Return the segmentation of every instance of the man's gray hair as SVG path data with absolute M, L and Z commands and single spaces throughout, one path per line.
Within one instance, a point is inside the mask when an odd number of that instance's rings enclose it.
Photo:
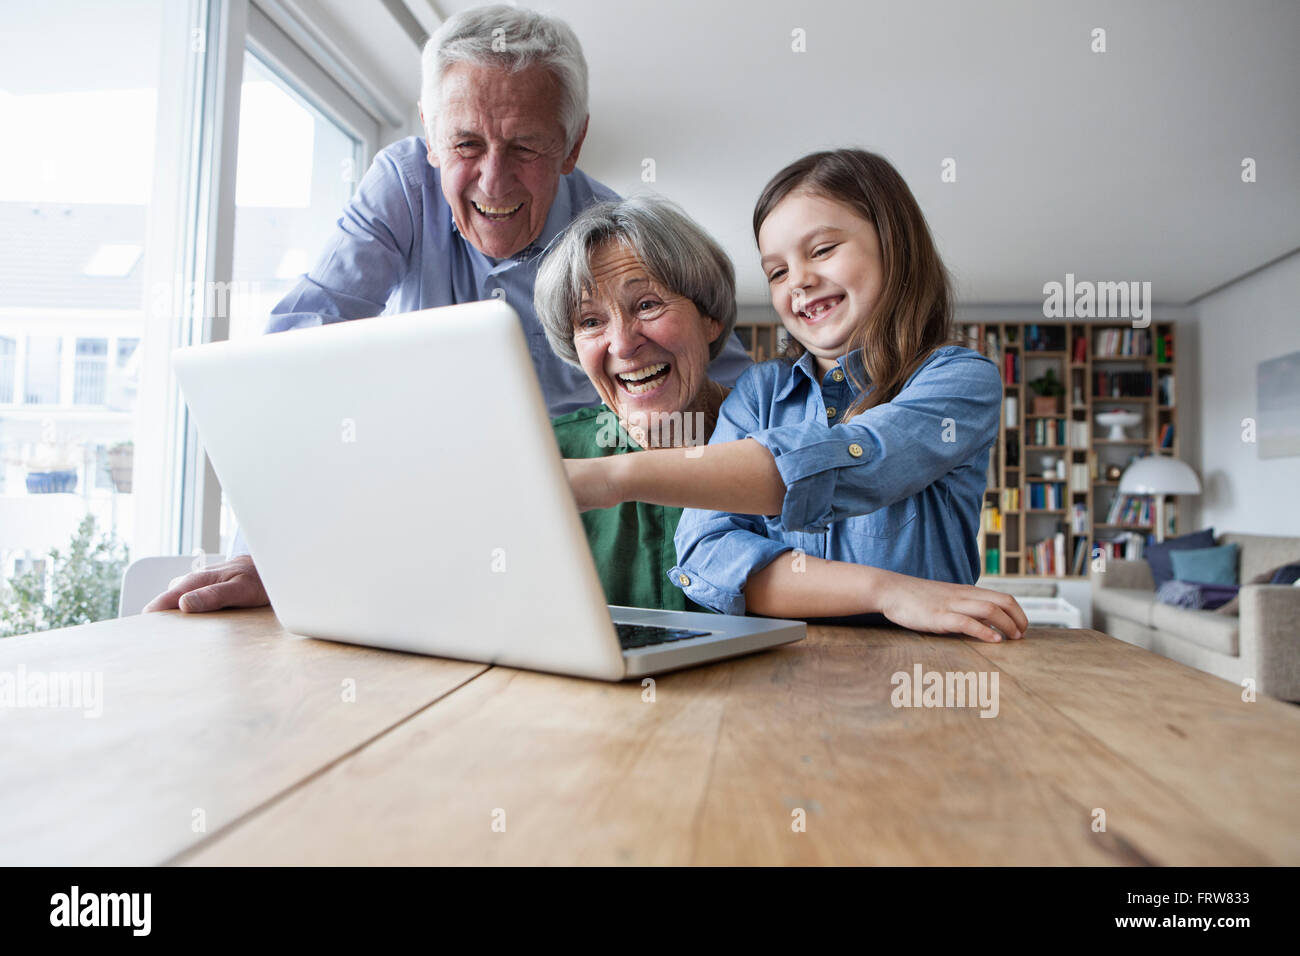
M 441 82 L 447 70 L 454 64 L 463 63 L 499 68 L 514 73 L 535 65 L 546 67 L 558 82 L 561 94 L 561 114 L 559 118 L 566 135 L 566 156 L 575 145 L 588 113 L 588 71 L 580 43 L 574 31 L 562 20 L 532 11 L 499 4 L 468 9 L 448 18 L 426 42 L 422 56 L 421 104 L 428 136 L 435 130 Z
M 652 278 L 672 292 L 692 300 L 702 317 L 710 317 L 722 324 L 722 332 L 710 345 L 709 360 L 719 356 L 733 330 L 737 315 L 734 267 L 729 257 L 713 238 L 671 201 L 657 197 L 635 197 L 623 200 L 601 202 L 588 208 L 551 242 L 538 269 L 534 290 L 534 308 L 555 354 L 571 364 L 581 368 L 574 345 L 574 324 L 585 292 L 594 291 L 595 284 L 590 267 L 593 254 L 611 242 L 624 245 L 638 258 Z

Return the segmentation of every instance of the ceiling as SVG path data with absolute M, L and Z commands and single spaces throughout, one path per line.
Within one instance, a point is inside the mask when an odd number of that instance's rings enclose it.
M 780 0 L 656 0 L 652 3 L 602 0 L 549 0 L 543 7 L 570 22 L 583 42 L 591 73 L 591 123 L 580 166 L 624 195 L 653 189 L 676 200 L 718 238 L 736 261 L 742 302 L 763 302 L 767 296 L 749 226 L 753 203 L 766 180 L 786 163 L 809 151 L 850 144 L 874 150 L 894 161 L 918 197 L 965 304 L 1042 302 L 1044 282 L 1076 279 L 1150 281 L 1155 302 L 1182 305 L 1300 247 L 1300 4 L 1292 0 L 1178 0 L 1047 2 L 1040 0 L 855 0 L 791 3 Z M 406 6 L 437 18 L 477 4 L 460 0 L 404 0 Z M 1240 165 L 1246 156 L 1256 161 L 1257 182 L 1242 183 Z M 386 40 L 385 69 L 410 60 Z M 941 163 L 956 160 L 956 183 L 940 182 Z M 655 159 L 656 182 L 641 182 L 642 160 Z M 1106 53 L 1091 51 L 1096 27 L 1106 29 Z M 791 51 L 794 29 L 806 31 L 806 53 Z

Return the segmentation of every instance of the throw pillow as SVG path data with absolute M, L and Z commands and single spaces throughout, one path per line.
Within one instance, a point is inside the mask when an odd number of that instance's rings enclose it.
M 1165 583 L 1157 592 L 1157 599 L 1160 603 L 1192 610 L 1217 610 L 1231 600 L 1235 600 L 1239 589 L 1234 585 L 1229 586 L 1210 584 L 1202 584 L 1174 579 Z
M 1269 583 L 1279 585 L 1291 585 L 1300 582 L 1300 564 L 1293 563 L 1285 565 L 1275 570 L 1269 579 Z
M 1283 565 L 1283 566 L 1255 575 L 1245 584 L 1256 584 L 1279 583 L 1275 578 L 1286 577 L 1290 568 L 1300 568 L 1300 565 Z M 1239 595 L 1226 603 L 1215 609 L 1216 613 L 1239 616 Z M 1300 575 L 1293 582 L 1294 586 L 1300 587 Z
M 1231 600 L 1235 600 L 1240 590 L 1237 585 L 1198 584 L 1200 594 L 1202 610 L 1216 610 Z
M 1194 610 L 1202 608 L 1201 590 L 1198 584 L 1173 579 L 1161 585 L 1156 593 L 1157 600 L 1161 603 L 1171 606 Z
M 1215 545 L 1213 527 L 1156 543 L 1148 543 L 1144 555 L 1149 564 L 1156 588 L 1175 577 L 1169 554 L 1176 550 L 1199 549 L 1209 548 Z
M 1238 583 L 1237 570 L 1239 546 L 1235 543 L 1212 548 L 1172 551 L 1170 556 L 1175 578 L 1179 580 L 1222 585 L 1234 585 Z

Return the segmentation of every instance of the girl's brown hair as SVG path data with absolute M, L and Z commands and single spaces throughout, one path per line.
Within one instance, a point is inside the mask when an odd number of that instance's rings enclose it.
M 868 392 L 864 382 L 853 381 L 861 393 L 845 415 L 845 420 L 895 397 L 908 379 L 936 348 L 954 343 L 951 280 L 938 254 L 922 212 L 906 182 L 885 158 L 862 149 L 841 149 L 808 154 L 784 168 L 770 180 L 757 201 L 752 218 L 756 243 L 762 223 L 782 199 L 794 192 L 803 192 L 846 204 L 877 228 L 885 281 L 870 316 L 850 335 L 848 350 L 861 349 L 864 365 L 872 387 Z M 785 355 L 796 361 L 806 350 L 792 337 Z

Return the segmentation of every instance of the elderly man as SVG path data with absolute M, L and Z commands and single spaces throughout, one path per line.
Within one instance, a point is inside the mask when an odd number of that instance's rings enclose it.
M 562 20 L 502 5 L 471 9 L 448 19 L 426 45 L 422 65 L 421 116 L 427 139 L 412 137 L 389 146 L 377 156 L 316 265 L 272 311 L 268 332 L 498 297 L 507 300 L 520 315 L 550 414 L 555 417 L 598 402 L 598 396 L 584 374 L 554 355 L 533 309 L 533 287 L 542 250 L 587 206 L 618 195 L 575 168 L 587 128 L 587 68 L 577 36 Z M 230 561 L 180 578 L 144 609 L 201 611 L 266 604 L 268 599 L 250 555 L 237 539 Z M 730 386 L 750 361 L 734 336 L 709 370 L 712 378 Z

